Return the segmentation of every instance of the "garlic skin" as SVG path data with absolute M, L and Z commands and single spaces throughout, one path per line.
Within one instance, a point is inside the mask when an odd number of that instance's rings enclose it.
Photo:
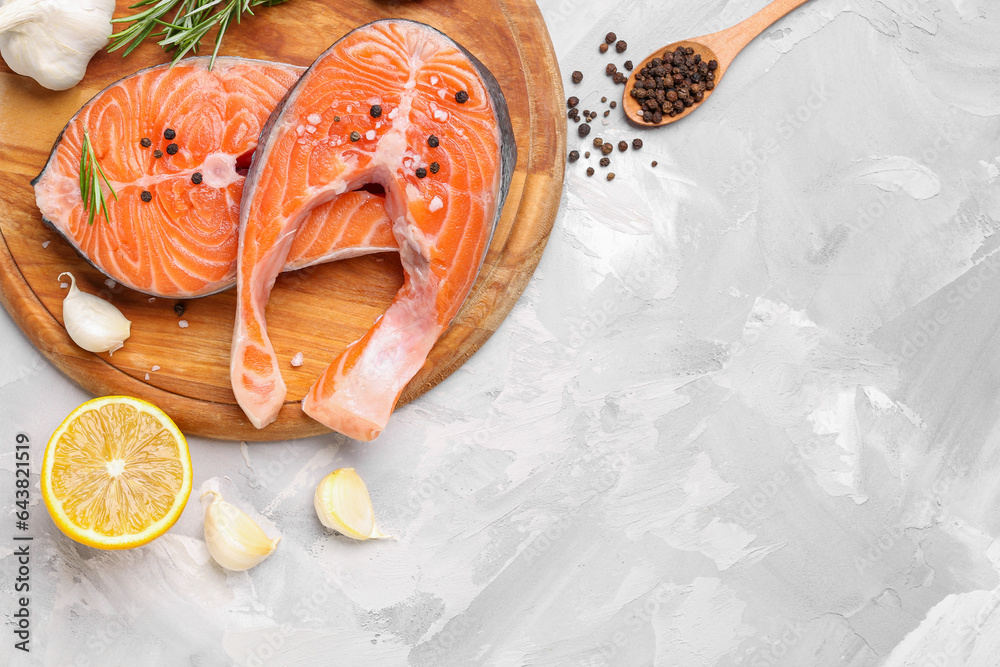
M 275 549 L 281 538 L 270 540 L 257 523 L 241 510 L 224 500 L 221 494 L 215 491 L 207 491 L 202 498 L 210 494 L 214 496 L 205 513 L 204 534 L 208 549 L 214 560 L 225 569 L 233 571 L 245 571 L 255 566 L 267 558 Z
M 53 90 L 64 90 L 72 87 L 83 79 L 88 64 L 94 54 L 105 46 L 112 31 L 111 19 L 115 8 L 115 0 L 8 0 L 0 6 L 0 54 L 8 66 L 16 73 L 30 77 L 46 88 Z
M 318 485 L 314 497 L 314 507 L 321 523 L 326 527 L 354 540 L 383 539 L 392 537 L 381 533 L 375 524 L 373 508 L 367 487 L 354 468 L 341 468 L 327 475 Z
M 72 340 L 80 347 L 91 352 L 113 352 L 123 347 L 125 341 L 130 335 L 131 322 L 112 304 L 95 295 L 84 292 L 77 288 L 75 278 L 71 272 L 60 273 L 58 278 L 68 275 L 72 283 L 63 302 L 63 318 L 66 329 Z

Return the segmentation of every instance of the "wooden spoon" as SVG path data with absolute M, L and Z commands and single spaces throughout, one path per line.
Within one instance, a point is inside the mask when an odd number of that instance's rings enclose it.
M 804 4 L 807 0 L 775 0 L 759 12 L 740 23 L 726 30 L 687 40 L 678 41 L 660 48 L 635 67 L 626 82 L 622 105 L 627 118 L 634 123 L 646 127 L 657 127 L 675 122 L 685 117 L 703 105 L 717 88 L 720 81 L 734 59 L 745 46 L 768 27 L 794 9 Z M 675 116 L 664 115 L 660 123 L 647 123 L 642 120 L 642 111 L 639 100 L 631 96 L 631 92 L 634 87 L 636 75 L 655 58 L 659 58 L 667 50 L 675 51 L 678 46 L 693 49 L 694 54 L 700 54 L 704 61 L 717 60 L 718 66 L 714 73 L 715 89 L 705 90 L 703 101 L 686 108 Z

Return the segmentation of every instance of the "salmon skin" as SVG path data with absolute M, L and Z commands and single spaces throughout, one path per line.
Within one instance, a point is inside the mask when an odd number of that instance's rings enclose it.
M 456 314 L 475 281 L 500 214 L 516 161 L 516 148 L 507 106 L 499 86 L 486 67 L 451 39 L 430 26 L 406 20 L 392 19 L 373 22 L 350 32 L 321 55 L 296 84 L 263 129 L 258 150 L 249 173 L 240 212 L 237 306 L 231 361 L 232 387 L 239 403 L 255 427 L 262 428 L 276 418 L 287 393 L 266 328 L 265 307 L 278 272 L 285 263 L 291 243 L 308 212 L 330 199 L 368 183 L 379 183 L 386 192 L 385 208 L 391 220 L 404 271 L 404 284 L 385 313 L 366 334 L 333 359 L 302 401 L 302 409 L 319 422 L 354 439 L 371 440 L 382 431 L 405 385 L 423 366 L 429 351 Z M 313 133 L 301 130 L 306 125 L 317 128 Z
M 176 66 L 162 65 L 142 70 L 109 86 L 94 97 L 70 120 L 60 135 L 42 172 L 32 182 L 43 219 L 99 270 L 125 286 L 154 296 L 184 298 L 208 295 L 235 285 L 239 210 L 246 170 L 263 124 L 305 69 L 283 64 L 236 58 L 218 58 L 212 71 L 208 69 L 210 58 L 187 58 Z M 363 191 L 347 193 L 314 210 L 302 228 L 303 240 L 293 243 L 286 270 L 371 252 L 395 250 L 396 245 L 381 196 Z M 116 191 L 117 201 L 106 191 L 110 221 L 99 215 L 91 225 L 80 195 L 79 172 L 84 128 L 88 131 L 97 159 Z M 340 228 L 341 234 L 323 233 L 326 228 Z

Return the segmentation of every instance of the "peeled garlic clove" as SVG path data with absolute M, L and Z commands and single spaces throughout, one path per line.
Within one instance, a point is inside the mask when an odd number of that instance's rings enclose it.
M 368 490 L 363 481 L 353 468 L 341 468 L 327 475 L 318 485 L 314 498 L 314 505 L 319 519 L 323 525 L 347 537 L 357 540 L 377 539 L 392 537 L 381 533 L 375 525 L 374 514 Z
M 58 278 L 69 275 L 71 280 L 71 286 L 63 302 L 63 319 L 67 332 L 75 343 L 85 350 L 97 353 L 106 351 L 112 353 L 122 347 L 125 341 L 130 335 L 130 322 L 115 306 L 95 295 L 83 292 L 77 288 L 75 278 L 72 273 L 64 272 Z
M 233 505 L 223 500 L 222 495 L 214 491 L 207 491 L 202 497 L 209 494 L 215 496 L 205 512 L 204 531 L 205 539 L 210 553 L 217 563 L 226 569 L 234 571 L 244 571 L 253 567 L 267 558 L 275 549 L 281 538 L 269 539 L 262 529 L 245 513 Z

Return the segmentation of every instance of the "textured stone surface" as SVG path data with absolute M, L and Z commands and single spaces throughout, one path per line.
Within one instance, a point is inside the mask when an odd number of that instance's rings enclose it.
M 246 446 L 192 439 L 196 491 L 175 530 L 144 549 L 99 553 L 63 538 L 33 491 L 32 652 L 0 663 L 52 665 L 134 664 L 181 665 L 788 665 L 1000 665 L 1000 483 L 1000 254 L 1000 4 L 986 0 L 813 0 L 750 44 L 705 107 L 676 126 L 646 132 L 627 126 L 618 109 L 595 120 L 591 139 L 644 139 L 641 151 L 612 154 L 612 184 L 592 157 L 568 166 L 563 210 L 535 278 L 511 316 L 486 346 L 444 384 L 399 412 L 378 442 L 360 445 L 337 436 Z M 722 29 L 764 6 L 763 0 L 678 3 L 542 0 L 570 94 L 592 111 L 621 93 L 603 73 L 672 40 Z M 18 431 L 30 434 L 36 472 L 47 436 L 86 395 L 47 365 L 4 315 L 0 320 L 0 413 L 6 443 L 0 452 L 0 572 L 0 613 L 7 624 L 13 611 L 13 438 Z M 226 574 L 210 561 L 202 537 L 198 489 L 219 483 L 231 501 L 254 508 L 284 536 L 273 557 L 248 573 Z M 371 489 L 379 521 L 398 541 L 357 544 L 326 534 L 313 514 L 311 493 L 324 474 L 341 465 L 357 467 Z M 600 56 L 597 47 L 609 29 L 630 43 L 627 53 Z M 14 654 L 10 630 L 0 640 L 0 657 Z M 593 149 L 571 132 L 570 148 Z M 574 68 L 586 74 L 580 86 L 568 80 Z

